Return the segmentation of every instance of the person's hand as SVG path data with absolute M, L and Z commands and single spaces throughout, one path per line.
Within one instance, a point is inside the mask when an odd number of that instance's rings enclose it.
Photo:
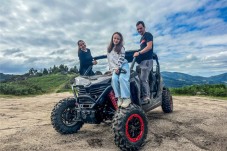
M 139 56 L 139 52 L 135 52 L 133 56 L 134 57 L 135 57 Z
M 119 68 L 117 68 L 116 70 L 115 68 L 115 73 L 118 74 L 119 72 Z
M 97 63 L 97 61 L 95 60 L 91 62 L 94 64 L 92 65 L 96 65 Z

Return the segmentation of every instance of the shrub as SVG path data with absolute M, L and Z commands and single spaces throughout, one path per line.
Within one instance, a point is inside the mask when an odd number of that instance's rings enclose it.
M 190 95 L 204 95 L 204 94 L 209 96 L 226 97 L 227 97 L 227 86 L 223 84 L 207 85 L 207 84 L 205 85 L 196 85 L 188 86 L 180 88 L 172 88 L 171 91 L 173 94 L 179 94 L 183 95 L 181 94 Z

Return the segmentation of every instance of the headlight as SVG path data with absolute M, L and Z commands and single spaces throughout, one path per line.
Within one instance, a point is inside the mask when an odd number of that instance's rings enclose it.
M 78 86 L 79 85 L 81 85 L 86 86 L 91 84 L 92 83 L 88 80 L 90 79 L 86 79 L 81 77 L 77 77 L 76 79 L 75 77 L 75 81 L 74 84 Z

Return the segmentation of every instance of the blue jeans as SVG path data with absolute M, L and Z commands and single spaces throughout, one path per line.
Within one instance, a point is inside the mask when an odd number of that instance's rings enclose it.
M 112 86 L 114 90 L 115 96 L 115 97 L 120 98 L 130 98 L 130 81 L 129 83 L 130 73 L 129 65 L 128 63 L 124 63 L 122 66 L 122 69 L 126 70 L 127 72 L 126 74 L 122 73 L 121 72 L 118 76 L 115 72 L 113 72 L 112 77 Z

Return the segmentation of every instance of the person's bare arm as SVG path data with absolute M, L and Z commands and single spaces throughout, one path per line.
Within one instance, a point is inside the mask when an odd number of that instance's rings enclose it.
M 152 41 L 148 41 L 150 42 L 147 42 L 147 46 L 142 50 L 138 52 L 135 52 L 133 56 L 136 57 L 140 55 L 138 54 L 142 54 L 147 52 L 151 49 L 153 44 Z

